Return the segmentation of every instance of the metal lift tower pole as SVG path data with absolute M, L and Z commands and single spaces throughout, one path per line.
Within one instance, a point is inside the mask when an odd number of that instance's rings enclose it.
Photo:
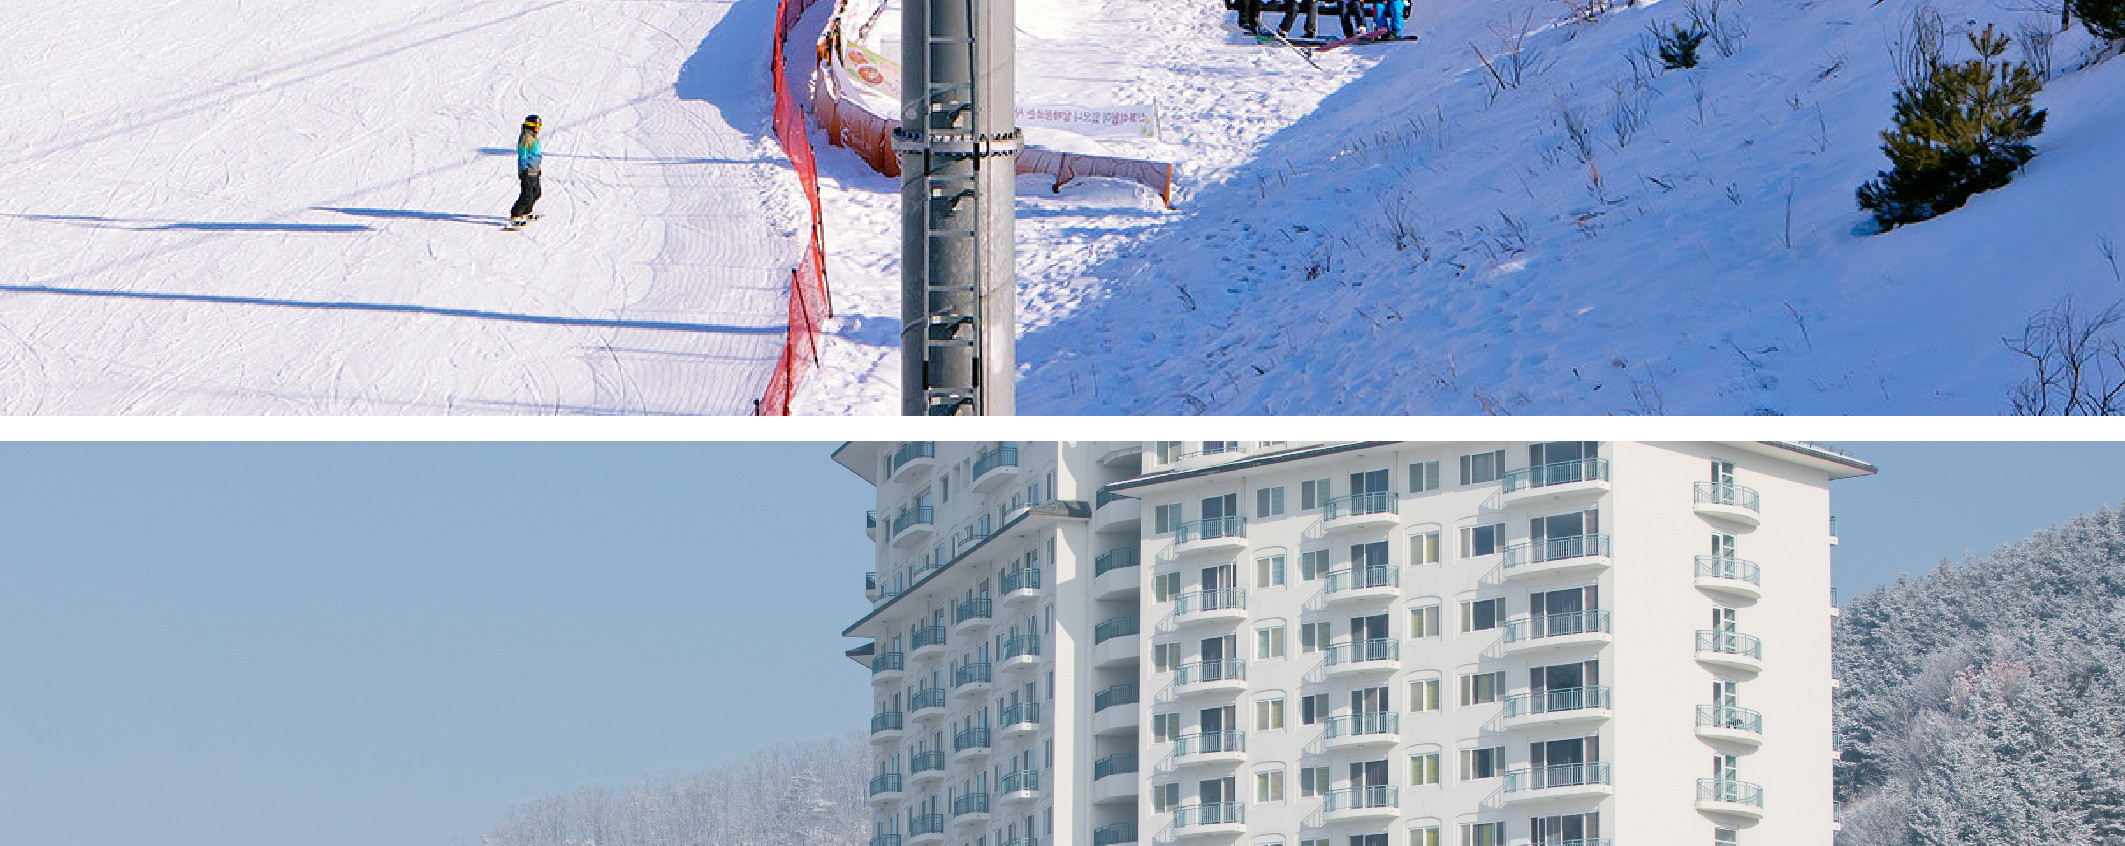
M 1022 140 L 1014 116 L 1014 0 L 902 0 L 902 116 L 894 138 L 903 178 L 903 415 L 1009 415 L 1014 413 L 1016 308 L 1015 303 L 1014 231 L 1015 159 Z

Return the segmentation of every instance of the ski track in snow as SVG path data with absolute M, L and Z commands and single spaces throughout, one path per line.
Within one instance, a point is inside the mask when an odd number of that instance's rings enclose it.
M 747 413 L 781 350 L 788 270 L 801 252 L 795 182 L 766 128 L 770 102 L 764 75 L 772 0 L 484 1 L 316 3 L 293 0 L 187 0 L 80 6 L 7 2 L 9 71 L 0 81 L 0 224 L 10 270 L 0 282 L 0 408 L 11 414 Z M 518 119 L 534 111 L 546 118 L 543 219 L 518 234 L 497 231 L 515 192 L 513 144 Z

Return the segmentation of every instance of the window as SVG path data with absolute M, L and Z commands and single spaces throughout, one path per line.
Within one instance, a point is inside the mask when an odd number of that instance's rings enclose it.
M 1410 564 L 1436 564 L 1441 560 L 1440 551 L 1440 533 L 1435 531 L 1410 535 Z
M 1179 713 L 1168 713 L 1151 715 L 1154 741 L 1161 742 L 1171 740 L 1179 735 Z
M 1435 637 L 1441 634 L 1438 618 L 1439 606 L 1434 605 L 1410 609 L 1410 637 L 1416 638 Z
M 1180 643 L 1154 643 L 1153 648 L 1154 666 L 1157 671 L 1170 671 L 1179 665 L 1181 658 Z
M 1284 797 L 1283 771 L 1279 770 L 1257 773 L 1256 788 L 1256 802 L 1281 801 Z
M 1504 824 L 1500 822 L 1462 824 L 1462 846 L 1505 846 Z
M 1302 725 L 1316 725 L 1324 721 L 1328 716 L 1328 695 L 1324 693 L 1301 697 L 1302 709 Z
M 1329 768 L 1325 766 L 1304 768 L 1299 769 L 1302 798 L 1323 795 L 1330 790 Z
M 1257 518 L 1266 518 L 1285 514 L 1284 487 L 1280 486 L 1257 489 Z
M 1327 839 L 1308 839 L 1300 841 L 1300 846 L 1331 846 L 1331 841 Z
M 1490 452 L 1460 456 L 1460 484 L 1467 485 L 1495 481 L 1503 475 L 1504 449 Z
M 1440 691 L 1441 683 L 1439 679 L 1411 681 L 1411 711 L 1416 712 L 1440 710 Z
M 1420 828 L 1415 828 L 1410 830 L 1409 846 L 1440 846 L 1440 829 L 1435 826 Z
M 949 474 L 939 477 L 940 502 L 950 502 L 950 484 L 951 478 Z
M 1285 628 L 1281 626 L 1272 626 L 1256 630 L 1257 638 L 1257 659 L 1282 658 L 1285 654 Z
M 1500 671 L 1491 673 L 1464 674 L 1460 678 L 1460 704 L 1464 706 L 1493 703 L 1497 701 L 1504 686 L 1504 673 Z
M 1179 784 L 1175 782 L 1154 786 L 1152 790 L 1152 807 L 1155 812 L 1163 812 L 1179 805 Z
M 1180 592 L 1181 575 L 1177 572 L 1156 574 L 1153 579 L 1154 593 L 1154 601 L 1163 602 L 1167 601 Z
M 1182 504 L 1175 503 L 1155 506 L 1154 532 L 1160 534 L 1174 532 L 1182 522 Z
M 1285 699 L 1280 697 L 1256 701 L 1257 709 L 1256 731 L 1263 731 L 1285 728 Z
M 1502 550 L 1505 538 L 1505 527 L 1503 523 L 1478 526 L 1463 527 L 1460 532 L 1461 544 L 1460 557 L 1469 558 L 1496 554 Z
M 1159 441 L 1155 443 L 1154 451 L 1157 462 L 1162 464 L 1171 463 L 1180 451 L 1181 442 L 1171 441 Z
M 1274 586 L 1281 586 L 1285 584 L 1285 560 L 1283 556 L 1270 556 L 1257 559 L 1256 585 L 1259 589 Z
M 1464 780 L 1499 777 L 1503 772 L 1505 764 L 1504 747 L 1461 749 L 1461 767 L 1460 778 Z
M 1722 827 L 1715 828 L 1713 846 L 1735 846 L 1738 842 L 1738 829 Z
M 1462 612 L 1461 631 L 1466 632 L 1494 629 L 1502 625 L 1502 599 L 1493 598 L 1481 600 L 1465 601 L 1461 603 Z
M 1439 461 L 1429 461 L 1409 464 L 1409 489 L 1411 493 L 1421 493 L 1440 489 L 1439 476 Z
M 1314 581 L 1322 578 L 1330 567 L 1329 557 L 1329 550 L 1319 550 L 1305 551 L 1301 553 L 1301 576 L 1303 581 Z
M 1414 786 L 1432 785 L 1441 783 L 1440 772 L 1440 754 L 1435 752 L 1410 756 L 1411 769 L 1410 784 Z
M 1302 654 L 1323 651 L 1330 645 L 1330 624 L 1326 622 L 1300 624 Z
M 1324 507 L 1330 498 L 1329 480 L 1325 479 L 1305 481 L 1301 483 L 1301 504 L 1302 510 L 1310 510 Z

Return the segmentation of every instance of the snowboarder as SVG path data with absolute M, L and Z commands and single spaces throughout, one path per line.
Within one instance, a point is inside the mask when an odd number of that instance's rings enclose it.
M 1237 0 L 1238 6 L 1239 27 L 1244 33 L 1255 34 L 1260 28 L 1260 16 L 1262 0 Z
M 1380 0 L 1374 29 L 1385 29 L 1387 38 L 1402 38 L 1402 21 L 1408 17 L 1409 11 L 1406 0 Z
M 1290 33 L 1295 18 L 1303 8 L 1305 16 L 1304 38 L 1312 39 L 1317 38 L 1316 27 L 1318 11 L 1317 4 L 1318 0 L 1287 0 L 1286 11 L 1278 26 L 1279 32 L 1286 35 Z
M 1353 38 L 1365 32 L 1363 6 L 1361 0 L 1341 0 L 1338 7 L 1339 19 L 1345 38 Z
M 539 135 L 541 124 L 541 118 L 535 114 L 526 117 L 522 126 L 517 144 L 518 170 L 520 185 L 520 194 L 510 212 L 511 227 L 520 228 L 528 221 L 537 217 L 532 210 L 541 193 L 540 177 L 542 156 Z

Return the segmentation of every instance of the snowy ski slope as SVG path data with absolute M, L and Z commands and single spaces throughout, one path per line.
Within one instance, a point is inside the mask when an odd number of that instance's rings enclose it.
M 787 272 L 799 253 L 800 206 L 793 179 L 768 133 L 767 41 L 774 5 L 762 0 L 137 0 L 85 4 L 0 1 L 0 232 L 0 411 L 9 414 L 746 413 L 781 349 Z M 534 111 L 546 119 L 544 219 L 519 234 L 497 231 L 515 192 L 513 145 L 517 121 Z

